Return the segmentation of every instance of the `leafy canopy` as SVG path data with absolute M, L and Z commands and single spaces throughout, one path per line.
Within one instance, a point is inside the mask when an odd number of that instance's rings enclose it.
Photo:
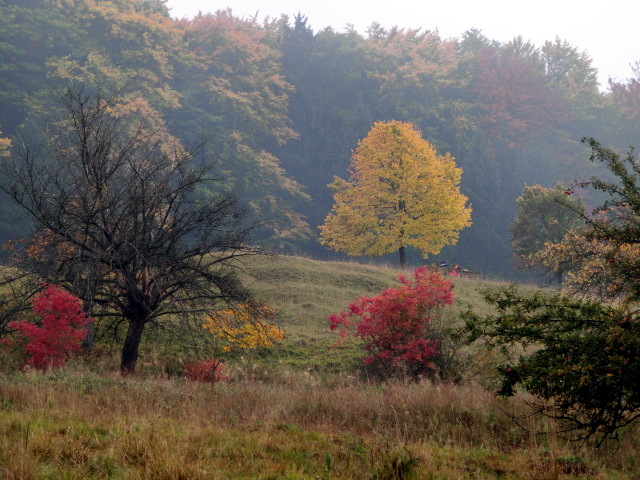
M 616 437 L 620 428 L 633 422 L 640 416 L 640 321 L 637 312 L 624 307 L 609 307 L 596 302 L 578 300 L 558 294 L 550 295 L 539 292 L 533 296 L 524 296 L 513 286 L 494 291 L 485 291 L 485 300 L 496 308 L 496 314 L 482 317 L 469 312 L 465 316 L 466 326 L 473 340 L 482 337 L 490 348 L 500 350 L 505 356 L 505 363 L 498 368 L 502 380 L 497 394 L 508 397 L 515 393 L 517 385 L 534 396 L 529 400 L 535 410 L 560 421 L 560 433 L 575 439 L 585 439 L 595 435 L 601 440 Z M 524 350 L 517 358 L 512 352 L 516 344 Z
M 588 188 L 603 192 L 609 198 L 589 215 L 575 208 L 575 204 L 565 198 L 564 204 L 571 213 L 579 215 L 583 227 L 569 231 L 561 242 L 546 244 L 544 248 L 532 256 L 532 260 L 550 269 L 564 269 L 566 273 L 563 287 L 572 294 L 600 300 L 636 304 L 640 296 L 640 191 L 638 184 L 640 169 L 633 155 L 633 150 L 622 156 L 612 150 L 602 147 L 595 139 L 587 138 L 585 142 L 592 147 L 591 161 L 603 163 L 611 172 L 613 178 L 605 180 L 594 176 L 587 181 L 577 183 L 575 187 Z M 574 186 L 567 192 L 571 193 Z
M 334 191 L 334 206 L 321 228 L 322 244 L 351 255 L 379 256 L 411 246 L 420 250 L 424 256 L 438 253 L 442 247 L 456 243 L 459 230 L 469 225 L 471 209 L 466 206 L 467 198 L 459 192 L 459 184 L 462 171 L 455 166 L 454 159 L 448 154 L 438 156 L 432 145 L 423 139 L 410 123 L 394 122 L 376 122 L 367 137 L 361 140 L 352 158 L 350 179 L 346 181 L 337 177 L 330 186 Z
M 520 266 L 530 269 L 540 264 L 547 270 L 556 274 L 560 278 L 564 270 L 564 264 L 559 263 L 552 265 L 541 261 L 537 255 L 546 249 L 548 245 L 559 244 L 570 230 L 576 230 L 584 224 L 584 205 L 582 201 L 573 197 L 571 188 L 559 183 L 551 188 L 546 188 L 539 185 L 529 186 L 525 185 L 522 194 L 516 199 L 517 213 L 509 228 L 511 237 L 512 248 Z

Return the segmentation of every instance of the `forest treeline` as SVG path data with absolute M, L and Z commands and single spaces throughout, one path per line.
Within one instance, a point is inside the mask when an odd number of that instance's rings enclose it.
M 193 149 L 204 143 L 203 155 L 216 160 L 227 189 L 235 191 L 258 226 L 254 238 L 270 250 L 326 257 L 332 254 L 318 244 L 319 228 L 333 204 L 330 184 L 336 176 L 346 177 L 351 154 L 374 122 L 394 120 L 411 122 L 442 154 L 449 152 L 463 171 L 460 190 L 471 200 L 473 225 L 461 232 L 459 243 L 427 261 L 454 261 L 470 269 L 508 277 L 513 271 L 509 229 L 523 185 L 550 185 L 588 177 L 596 167 L 588 162 L 588 149 L 579 142 L 586 135 L 621 151 L 640 143 L 640 68 L 634 78 L 599 88 L 596 71 L 587 53 L 557 37 L 540 46 L 518 37 L 505 44 L 485 37 L 480 30 L 469 30 L 456 39 L 442 38 L 435 32 L 371 25 L 365 35 L 354 31 L 314 30 L 302 13 L 276 19 L 238 18 L 229 9 L 191 19 L 173 19 L 163 0 L 0 0 L 0 137 L 11 139 L 14 148 L 20 148 L 23 139 L 40 135 L 56 120 L 55 95 L 71 82 L 120 94 L 119 113 L 133 118 L 161 136 L 165 144 Z M 15 221 L 9 201 L 2 198 L 1 240 L 20 234 L 27 226 Z

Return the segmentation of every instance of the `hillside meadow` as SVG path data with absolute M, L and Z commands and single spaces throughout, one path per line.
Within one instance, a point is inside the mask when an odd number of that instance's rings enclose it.
M 397 269 L 346 262 L 325 262 L 295 257 L 251 257 L 242 264 L 245 277 L 257 297 L 275 308 L 288 337 L 282 344 L 266 352 L 244 352 L 227 360 L 228 381 L 214 385 L 187 381 L 168 366 L 186 361 L 186 348 L 169 342 L 165 331 L 151 330 L 142 347 L 138 376 L 124 379 L 117 374 L 117 349 L 102 345 L 92 354 L 79 357 L 60 369 L 43 373 L 18 368 L 3 356 L 0 377 L 0 477 L 7 479 L 139 479 L 593 479 L 640 479 L 639 434 L 636 427 L 623 431 L 620 440 L 596 449 L 587 444 L 573 444 L 550 434 L 558 426 L 529 412 L 524 394 L 507 400 L 496 398 L 489 389 L 490 359 L 468 348 L 460 352 L 479 365 L 468 365 L 464 382 L 375 382 L 360 373 L 357 344 L 336 345 L 336 334 L 327 329 L 327 316 L 344 308 L 354 297 L 374 294 L 397 283 Z M 455 279 L 456 302 L 442 318 L 455 324 L 458 312 L 471 305 L 478 310 L 484 309 L 478 289 L 496 284 L 484 279 Z

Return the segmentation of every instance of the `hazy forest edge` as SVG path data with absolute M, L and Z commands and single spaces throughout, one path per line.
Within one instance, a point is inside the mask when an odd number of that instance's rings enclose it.
M 516 199 L 526 184 L 548 186 L 589 177 L 598 167 L 586 161 L 588 150 L 579 140 L 587 135 L 620 152 L 639 142 L 640 75 L 600 90 L 588 55 L 561 39 L 551 39 L 543 45 L 533 45 L 520 37 L 506 43 L 496 42 L 473 29 L 454 39 L 442 39 L 438 33 L 397 28 L 386 30 L 374 24 L 364 36 L 354 31 L 314 30 L 302 14 L 265 21 L 237 18 L 229 10 L 190 19 L 172 20 L 162 0 L 64 1 L 35 0 L 23 1 L 0 0 L 0 155 L 42 130 L 54 119 L 53 93 L 70 83 L 97 85 L 120 96 L 119 113 L 160 136 L 166 147 L 179 145 L 189 151 L 204 143 L 204 157 L 215 159 L 228 191 L 234 191 L 258 226 L 252 240 L 274 251 L 309 254 L 321 258 L 336 258 L 319 244 L 319 227 L 331 209 L 333 178 L 346 176 L 352 152 L 376 121 L 408 121 L 440 152 L 449 152 L 462 172 L 460 188 L 473 208 L 473 225 L 461 231 L 457 245 L 448 247 L 428 261 L 453 261 L 475 271 L 504 276 L 514 275 L 509 226 L 516 213 Z M 0 220 L 2 241 L 23 233 L 29 226 L 14 220 L 12 206 L 3 200 Z M 409 263 L 422 263 L 418 251 L 409 251 Z M 598 203 L 598 198 L 585 198 L 588 207 Z

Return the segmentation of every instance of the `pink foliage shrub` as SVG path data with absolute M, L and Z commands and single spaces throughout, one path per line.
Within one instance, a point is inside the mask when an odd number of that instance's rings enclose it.
M 438 342 L 429 331 L 429 323 L 440 311 L 442 306 L 453 303 L 452 282 L 437 272 L 422 267 L 414 270 L 412 281 L 403 275 L 399 275 L 400 287 L 386 289 L 377 296 L 358 298 L 348 306 L 346 311 L 329 316 L 331 330 L 339 329 L 341 337 L 355 337 L 361 339 L 366 353 L 363 362 L 365 366 L 370 366 L 383 375 L 395 373 L 403 373 L 415 376 L 433 374 L 433 359 L 439 355 Z
M 43 370 L 63 365 L 72 353 L 78 351 L 85 336 L 87 327 L 92 320 L 82 309 L 82 303 L 78 298 L 54 285 L 49 285 L 34 298 L 32 310 L 38 321 L 34 323 L 23 320 L 10 322 L 9 326 L 17 331 L 21 337 L 16 342 L 28 356 L 27 363 L 37 369 Z M 9 340 L 3 343 L 11 343 Z
M 193 381 L 197 381 L 205 383 L 217 383 L 226 379 L 226 377 L 223 372 L 224 370 L 224 364 L 221 362 L 214 359 L 204 359 L 197 362 L 185 365 L 185 375 L 188 380 Z

